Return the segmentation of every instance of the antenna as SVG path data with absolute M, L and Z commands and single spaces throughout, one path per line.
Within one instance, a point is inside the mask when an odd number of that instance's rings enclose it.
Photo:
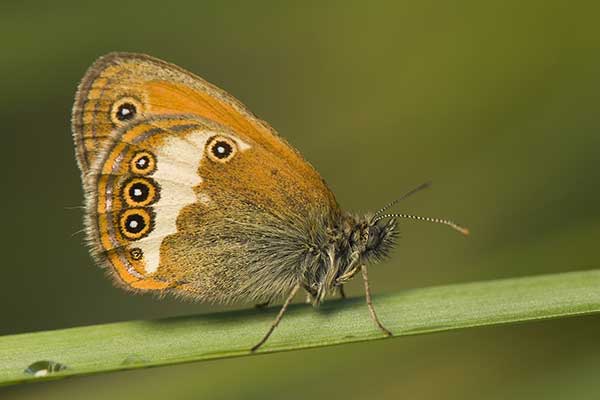
M 451 221 L 443 219 L 427 217 L 418 216 L 406 214 L 384 214 L 380 215 L 373 219 L 372 223 L 376 223 L 378 221 L 382 219 L 389 218 L 401 218 L 410 219 L 429 222 L 441 224 L 449 226 L 454 229 L 466 236 L 470 233 L 469 229 L 461 226 Z
M 382 213 L 401 201 L 422 190 L 429 188 L 431 186 L 431 182 L 426 182 L 422 184 L 406 193 L 399 198 L 389 203 L 376 212 L 373 217 L 374 222 L 378 220 L 379 219 L 375 219 L 382 214 Z

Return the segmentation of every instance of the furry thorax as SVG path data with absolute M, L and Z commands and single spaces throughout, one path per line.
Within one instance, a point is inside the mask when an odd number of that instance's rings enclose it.
M 353 278 L 360 270 L 363 264 L 378 262 L 385 258 L 394 245 L 397 238 L 396 219 L 381 220 L 374 222 L 371 216 L 357 217 L 346 214 L 341 216 L 338 222 L 330 227 L 322 225 L 324 231 L 322 235 L 318 235 L 312 246 L 308 250 L 302 269 L 302 285 L 311 297 L 313 305 L 317 306 L 327 295 Z

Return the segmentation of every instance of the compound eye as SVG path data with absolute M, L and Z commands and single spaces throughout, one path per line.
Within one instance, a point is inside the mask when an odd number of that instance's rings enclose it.
M 231 139 L 227 137 L 221 136 L 216 136 L 210 140 L 207 146 L 207 150 L 208 156 L 212 161 L 223 163 L 227 162 L 233 158 L 237 152 L 237 144 Z

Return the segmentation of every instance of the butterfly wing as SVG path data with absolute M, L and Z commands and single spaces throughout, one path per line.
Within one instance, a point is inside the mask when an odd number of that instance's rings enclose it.
M 88 237 L 93 253 L 124 287 L 140 290 L 170 291 L 207 301 L 227 301 L 245 298 L 264 299 L 285 293 L 296 278 L 311 235 L 317 231 L 309 225 L 319 219 L 329 219 L 340 211 L 333 195 L 315 170 L 265 122 L 258 119 L 232 96 L 179 67 L 145 55 L 114 53 L 101 58 L 88 70 L 79 87 L 73 111 L 72 124 L 78 160 L 86 193 Z M 207 150 L 216 138 L 221 138 L 226 151 L 227 145 L 237 150 L 231 162 L 221 162 Z
M 126 288 L 164 292 L 169 291 L 204 301 L 223 302 L 247 299 L 267 299 L 287 293 L 302 277 L 301 267 L 314 231 L 312 224 L 332 218 L 340 210 L 329 202 L 329 195 L 316 196 L 299 172 L 283 158 L 252 139 L 240 137 L 236 132 L 212 121 L 193 116 L 172 115 L 140 119 L 118 129 L 105 144 L 86 178 L 87 222 L 89 243 L 96 257 Z
M 96 61 L 88 70 L 78 88 L 72 115 L 72 126 L 78 162 L 83 177 L 87 174 L 113 131 L 134 121 L 151 116 L 179 114 L 185 115 L 192 114 L 219 123 L 243 137 L 260 142 L 262 146 L 283 158 L 319 188 L 323 187 L 320 176 L 301 156 L 296 150 L 279 137 L 269 125 L 252 114 L 243 104 L 227 93 L 193 74 L 177 66 L 143 54 L 123 53 L 110 53 Z

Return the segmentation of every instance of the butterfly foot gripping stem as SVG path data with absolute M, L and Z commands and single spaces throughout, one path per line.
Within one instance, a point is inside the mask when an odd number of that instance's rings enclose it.
M 339 294 L 341 299 L 346 299 L 346 295 L 343 284 L 342 284 L 338 286 L 338 288 Z
M 268 339 L 280 322 L 288 307 L 301 285 L 296 284 L 291 291 L 275 319 L 272 323 L 271 326 L 267 332 L 259 342 L 251 348 L 251 352 L 254 352 L 260 348 Z
M 373 306 L 372 301 L 368 278 L 367 266 L 362 264 L 361 270 L 363 277 L 365 290 L 365 294 L 367 306 L 369 310 L 370 315 L 372 319 L 379 329 L 383 332 L 385 336 L 393 336 L 392 332 L 385 327 L 381 322 L 378 317 Z
M 255 304 L 254 307 L 256 309 L 264 310 L 264 309 L 268 308 L 271 302 L 270 300 L 265 302 Z

